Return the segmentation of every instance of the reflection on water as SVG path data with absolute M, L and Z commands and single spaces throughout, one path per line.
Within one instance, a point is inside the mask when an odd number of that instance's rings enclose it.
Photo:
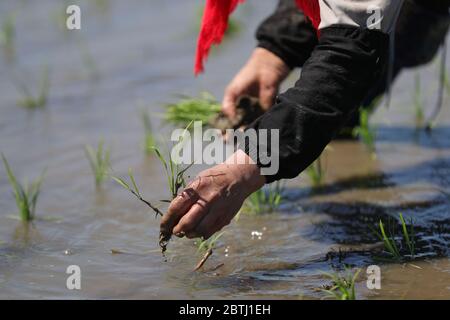
M 48 172 L 37 208 L 39 219 L 27 227 L 11 217 L 16 210 L 3 167 L 0 172 L 0 298 L 294 298 L 322 298 L 321 287 L 330 283 L 322 272 L 342 269 L 347 265 L 364 268 L 373 262 L 381 247 L 368 226 L 375 226 L 379 220 L 398 216 L 399 212 L 415 220 L 420 259 L 411 263 L 382 263 L 382 290 L 374 292 L 365 288 L 363 277 L 357 284 L 358 298 L 450 298 L 449 228 L 450 184 L 450 112 L 447 99 L 437 127 L 429 134 L 413 129 L 411 73 L 405 73 L 395 87 L 391 110 L 380 108 L 376 114 L 378 158 L 374 160 L 362 145 L 355 141 L 334 143 L 325 160 L 326 182 L 321 188 L 311 188 L 306 175 L 289 182 L 285 201 L 277 214 L 254 216 L 243 215 L 229 226 L 203 271 L 193 274 L 192 269 L 199 259 L 193 241 L 179 238 L 170 244 L 166 263 L 161 255 L 157 244 L 159 220 L 113 181 L 96 190 L 83 149 L 84 144 L 95 145 L 102 137 L 112 149 L 112 163 L 116 174 L 124 175 L 131 166 L 144 194 L 153 200 L 166 198 L 162 168 L 156 159 L 144 155 L 141 149 L 143 134 L 138 111 L 138 101 L 144 102 L 152 112 L 155 128 L 164 136 L 171 129 L 160 122 L 161 104 L 174 100 L 173 93 L 196 94 L 203 90 L 211 91 L 219 97 L 227 82 L 243 63 L 254 45 L 253 32 L 259 21 L 273 9 L 274 1 L 266 0 L 245 6 L 237 15 L 243 28 L 210 57 L 207 75 L 194 79 L 191 70 L 196 36 L 197 0 L 183 1 L 174 6 L 167 1 L 71 1 L 83 7 L 83 30 L 78 33 L 64 32 L 58 26 L 63 8 L 54 1 L 25 2 L 9 0 L 0 2 L 0 21 L 9 13 L 16 13 L 16 56 L 13 62 L 0 57 L 0 151 L 5 153 L 20 178 L 33 178 L 46 166 Z M 43 65 L 49 65 L 51 78 L 50 94 L 47 106 L 41 110 L 28 111 L 17 107 L 16 102 L 20 97 L 16 81 L 24 81 L 33 88 Z M 66 268 L 74 263 L 82 269 L 82 291 L 70 291 L 65 288 Z M 431 87 L 435 86 L 435 65 L 420 71 Z M 126 254 L 111 254 L 112 248 Z

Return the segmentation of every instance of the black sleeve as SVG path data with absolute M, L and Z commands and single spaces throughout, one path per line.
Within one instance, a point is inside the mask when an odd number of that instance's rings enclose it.
M 277 97 L 277 102 L 268 112 L 256 120 L 250 127 L 256 129 L 280 129 L 280 142 L 279 151 L 273 150 L 269 144 L 266 148 L 270 151 L 270 157 L 279 156 L 279 170 L 276 175 L 266 176 L 267 183 L 284 178 L 294 178 L 311 164 L 321 153 L 351 113 L 358 107 L 365 96 L 369 88 L 383 70 L 386 64 L 388 49 L 388 36 L 380 31 L 364 29 L 353 27 L 335 25 L 321 30 L 320 41 L 303 67 L 301 75 L 295 86 Z M 257 141 L 256 145 L 247 142 L 245 146 L 245 152 L 261 166 L 257 153 L 258 147 L 264 141 Z
M 258 41 L 258 46 L 267 49 L 282 59 L 290 68 L 301 67 L 309 57 L 317 42 L 317 38 L 316 31 L 310 22 L 298 8 L 294 0 L 280 0 L 276 11 L 264 21 L 257 30 L 256 37 Z

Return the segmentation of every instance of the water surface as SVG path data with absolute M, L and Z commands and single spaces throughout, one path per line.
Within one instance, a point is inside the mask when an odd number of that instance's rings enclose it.
M 242 215 L 227 228 L 214 253 L 202 272 L 193 273 L 192 269 L 199 259 L 193 240 L 171 241 L 165 262 L 157 244 L 159 220 L 122 188 L 110 180 L 97 190 L 82 147 L 86 144 L 94 145 L 102 138 L 112 149 L 112 165 L 116 174 L 122 176 L 132 167 L 144 194 L 150 199 L 167 198 L 162 167 L 155 158 L 146 156 L 142 151 L 143 130 L 138 112 L 141 105 L 152 111 L 154 128 L 165 137 L 171 129 L 158 118 L 164 103 L 175 101 L 174 93 L 194 94 L 207 89 L 220 98 L 223 89 L 248 56 L 255 44 L 253 33 L 259 22 L 273 10 L 276 1 L 251 1 L 236 14 L 241 30 L 210 57 L 206 74 L 196 79 L 191 75 L 198 13 L 198 1 L 119 1 L 72 1 L 82 7 L 82 31 L 66 32 L 60 24 L 65 10 L 60 0 L 20 1 L 7 0 L 0 3 L 0 22 L 9 14 L 16 14 L 17 28 L 16 56 L 13 61 L 0 56 L 0 149 L 7 157 L 20 179 L 36 177 L 44 168 L 48 169 L 36 212 L 40 218 L 27 228 L 15 218 L 15 202 L 3 167 L 0 168 L 0 299 L 108 298 L 142 299 L 163 298 L 251 298 L 324 298 L 320 288 L 330 282 L 322 273 L 343 269 L 345 265 L 363 268 L 375 263 L 382 267 L 382 290 L 375 291 L 366 289 L 364 271 L 357 284 L 358 299 L 450 298 L 450 262 L 448 255 L 450 236 L 449 212 L 450 170 L 450 112 L 448 94 L 434 130 L 430 134 L 414 129 L 414 71 L 404 72 L 393 89 L 392 103 L 389 109 L 380 107 L 373 118 L 377 131 L 377 159 L 372 158 L 365 146 L 356 141 L 335 141 L 325 155 L 326 183 L 321 189 L 314 189 L 305 175 L 287 183 L 286 200 L 277 213 L 258 216 Z M 375 243 L 377 239 L 368 228 L 379 220 L 397 216 L 400 212 L 415 219 L 419 241 L 418 252 L 420 259 L 411 263 L 382 263 L 375 261 L 372 253 L 352 249 L 343 257 L 332 253 L 339 249 Z M 48 105 L 42 110 L 29 111 L 15 105 L 21 94 L 17 87 L 22 81 L 35 89 L 44 66 L 50 69 L 51 85 Z M 436 99 L 437 61 L 419 70 L 422 81 L 426 112 L 430 113 Z M 66 268 L 74 263 L 82 269 L 82 290 L 73 292 L 66 288 Z M 299 71 L 295 71 L 284 87 L 296 81 Z M 119 249 L 127 253 L 111 255 L 111 249 Z M 262 232 L 261 240 L 252 236 L 252 231 Z M 222 262 L 224 267 L 210 271 Z

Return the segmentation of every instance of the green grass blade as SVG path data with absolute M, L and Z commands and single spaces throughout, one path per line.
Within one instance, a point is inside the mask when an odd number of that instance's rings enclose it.
M 11 185 L 12 185 L 14 193 L 16 194 L 16 198 L 19 195 L 18 190 L 19 190 L 19 186 L 12 170 L 10 167 L 8 162 L 3 154 L 1 154 L 2 159 L 4 164 L 5 170 L 6 168 L 7 175 Z
M 396 240 L 392 240 L 388 237 L 387 236 L 385 231 L 384 226 L 381 220 L 380 219 L 379 225 L 381 232 L 382 238 L 385 245 L 388 250 L 395 258 L 399 258 L 400 256 L 400 255 L 396 247 L 394 241 Z
M 413 251 L 415 250 L 414 245 L 414 241 L 413 236 L 412 238 L 413 233 L 411 233 L 411 238 L 410 235 L 407 229 L 406 223 L 402 214 L 400 212 L 399 216 L 401 223 L 403 236 L 407 246 L 409 250 L 412 257 L 414 257 L 415 252 Z M 411 220 L 411 228 L 413 228 L 413 224 Z
M 130 191 L 131 189 L 129 185 L 122 179 L 114 176 L 111 177 L 111 178 L 120 185 L 124 188 Z
M 46 170 L 44 170 L 44 171 L 32 185 L 31 194 L 30 199 L 31 197 L 29 208 L 30 206 L 30 213 L 32 218 L 34 218 L 36 205 L 37 204 L 37 200 L 40 194 L 41 186 L 45 177 Z
M 129 168 L 129 171 L 128 171 L 130 179 L 133 185 L 135 191 L 140 198 L 141 196 L 141 195 L 136 183 L 133 175 L 132 172 L 131 168 Z
M 91 146 L 86 145 L 85 148 L 85 152 L 89 162 L 91 168 L 94 173 L 97 171 L 96 161 L 95 163 L 96 156 L 95 152 Z

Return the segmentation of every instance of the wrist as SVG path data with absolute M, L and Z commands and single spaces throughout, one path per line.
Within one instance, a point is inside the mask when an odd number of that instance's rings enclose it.
M 239 149 L 232 156 L 227 159 L 224 163 L 228 168 L 228 172 L 233 175 L 234 179 L 241 185 L 247 194 L 247 196 L 259 189 L 264 185 L 266 181 L 265 177 L 261 174 L 260 169 L 257 165 L 244 151 Z

